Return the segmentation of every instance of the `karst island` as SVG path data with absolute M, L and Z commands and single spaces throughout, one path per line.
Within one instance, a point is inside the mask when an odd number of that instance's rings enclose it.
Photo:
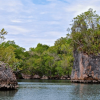
M 26 52 L 25 48 L 21 47 L 14 42 L 15 41 L 9 41 L 11 40 L 5 42 L 4 39 L 5 39 L 4 35 L 7 35 L 7 31 L 3 28 L 0 33 L 1 42 L 0 47 L 0 89 L 5 89 L 3 90 L 12 89 L 17 89 L 18 87 L 17 79 L 27 79 L 56 80 L 71 80 L 71 82 L 80 83 L 100 83 L 100 17 L 93 9 L 89 9 L 88 11 L 81 14 L 74 18 L 73 19 L 71 24 L 71 28 L 67 28 L 68 33 L 67 33 L 66 37 L 60 37 L 62 38 L 56 40 L 54 44 L 54 46 L 49 46 L 45 44 L 38 43 L 36 47 L 31 47 L 28 52 L 27 50 Z

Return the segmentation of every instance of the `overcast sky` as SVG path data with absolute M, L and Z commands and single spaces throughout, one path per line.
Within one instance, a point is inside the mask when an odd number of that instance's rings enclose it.
M 39 43 L 46 44 L 50 46 L 53 46 L 55 41 L 61 37 L 65 37 L 67 33 L 67 28 L 70 27 L 71 22 L 74 17 L 83 12 L 89 10 L 87 9 L 92 8 L 97 11 L 98 14 L 100 14 L 100 0 L 60 0 L 0 0 L 0 29 L 5 28 L 5 29 L 8 33 L 8 35 L 6 37 L 6 41 L 9 40 L 13 40 L 20 46 L 26 48 L 27 51 L 30 47 L 37 47 L 35 46 Z

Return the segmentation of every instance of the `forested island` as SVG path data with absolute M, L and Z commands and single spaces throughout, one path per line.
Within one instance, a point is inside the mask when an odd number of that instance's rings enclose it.
M 97 67 L 93 67 L 90 63 L 86 65 L 86 64 L 82 62 L 83 66 L 79 70 L 80 65 L 79 64 L 80 61 L 78 53 L 79 54 L 81 54 L 86 55 L 90 57 L 89 59 L 91 59 L 91 56 L 95 58 L 100 54 L 100 16 L 96 14 L 96 11 L 94 11 L 91 9 L 88 10 L 88 11 L 81 14 L 74 18 L 72 22 L 72 26 L 70 30 L 68 28 L 68 35 L 67 33 L 66 37 L 62 37 L 56 40 L 54 44 L 54 46 L 49 46 L 45 44 L 38 43 L 36 47 L 35 48 L 33 47 L 29 48 L 29 51 L 26 51 L 25 48 L 21 47 L 18 45 L 13 41 L 2 42 L 0 45 L 0 61 L 9 64 L 9 65 L 18 78 L 24 78 L 28 79 L 29 78 L 33 79 L 37 78 L 48 79 L 68 79 L 68 78 L 72 77 L 73 80 L 84 80 L 84 77 L 86 80 L 86 77 L 92 77 L 92 79 L 93 81 L 93 77 L 90 73 L 96 69 L 97 71 Z M 4 39 L 4 35 L 8 34 L 7 33 L 3 28 L 0 33 L 0 38 L 3 39 Z M 88 69 L 87 74 L 86 74 L 84 70 L 86 70 Z M 82 76 L 84 72 L 86 76 L 82 77 Z M 98 59 L 98 62 L 95 62 L 95 64 L 98 63 L 99 61 Z M 96 75 L 100 76 L 98 75 L 96 71 Z M 72 72 L 72 76 L 71 77 L 71 72 Z M 87 66 L 91 66 L 90 68 Z M 100 66 L 99 64 L 96 65 Z M 84 67 L 85 65 L 85 68 L 82 68 Z M 95 79 L 99 78 L 97 77 L 98 78 L 94 78 Z M 95 77 L 95 73 L 94 76 Z

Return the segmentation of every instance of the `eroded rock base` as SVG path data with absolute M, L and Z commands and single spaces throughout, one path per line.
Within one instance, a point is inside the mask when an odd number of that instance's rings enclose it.
M 72 71 L 71 76 L 71 80 L 72 82 L 81 83 L 100 83 L 100 55 L 96 56 L 92 55 L 88 55 L 84 53 L 79 53 L 78 51 L 74 51 L 74 62 Z
M 96 83 L 100 83 L 100 79 L 99 81 L 93 80 L 71 80 L 72 83 L 91 83 L 89 84 Z
M 12 86 L 6 85 L 4 86 L 0 86 L 0 90 L 14 90 L 18 88 L 18 86 Z

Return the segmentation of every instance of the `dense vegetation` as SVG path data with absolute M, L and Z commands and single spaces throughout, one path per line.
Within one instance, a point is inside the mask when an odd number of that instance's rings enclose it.
M 96 55 L 98 55 L 100 52 L 100 16 L 96 14 L 96 11 L 94 11 L 91 9 L 90 9 L 86 12 L 85 12 L 80 15 L 79 15 L 73 19 L 73 22 L 71 30 L 72 30 L 71 35 L 72 40 L 72 44 L 74 48 L 75 49 L 76 49 L 89 55 L 91 54 Z
M 4 62 L 9 64 L 13 70 L 14 71 L 21 71 L 23 73 L 32 75 L 37 74 L 41 76 L 44 75 L 50 76 L 59 75 L 59 76 L 64 75 L 70 75 L 71 73 L 73 59 L 72 52 L 72 48 L 70 46 L 71 40 L 69 38 L 65 37 L 65 38 L 62 37 L 56 41 L 55 42 L 54 46 L 49 47 L 48 45 L 45 45 L 38 43 L 36 48 L 30 48 L 29 51 L 25 51 L 25 49 L 15 44 L 15 42 L 13 41 L 2 42 L 0 45 L 0 52 L 1 50 L 0 56 L 0 60 Z
M 66 75 L 70 75 L 71 73 L 72 68 L 73 64 L 73 50 L 77 50 L 84 53 L 89 54 L 87 55 L 92 54 L 96 55 L 100 53 L 100 16 L 96 14 L 96 12 L 91 9 L 88 10 L 88 11 L 81 14 L 74 18 L 73 21 L 71 29 L 71 31 L 66 37 L 62 37 L 59 39 L 55 41 L 54 46 L 50 46 L 39 43 L 38 43 L 36 48 L 30 48 L 29 51 L 26 51 L 25 48 L 23 48 L 15 44 L 15 42 L 13 41 L 2 42 L 0 45 L 0 61 L 2 61 L 9 64 L 13 71 L 20 71 L 23 73 L 32 75 L 37 74 L 41 76 L 44 75 L 48 76 L 52 76 L 59 75 L 59 76 Z M 3 39 L 4 39 L 4 35 L 8 34 L 7 33 L 3 28 L 0 33 L 0 38 Z

